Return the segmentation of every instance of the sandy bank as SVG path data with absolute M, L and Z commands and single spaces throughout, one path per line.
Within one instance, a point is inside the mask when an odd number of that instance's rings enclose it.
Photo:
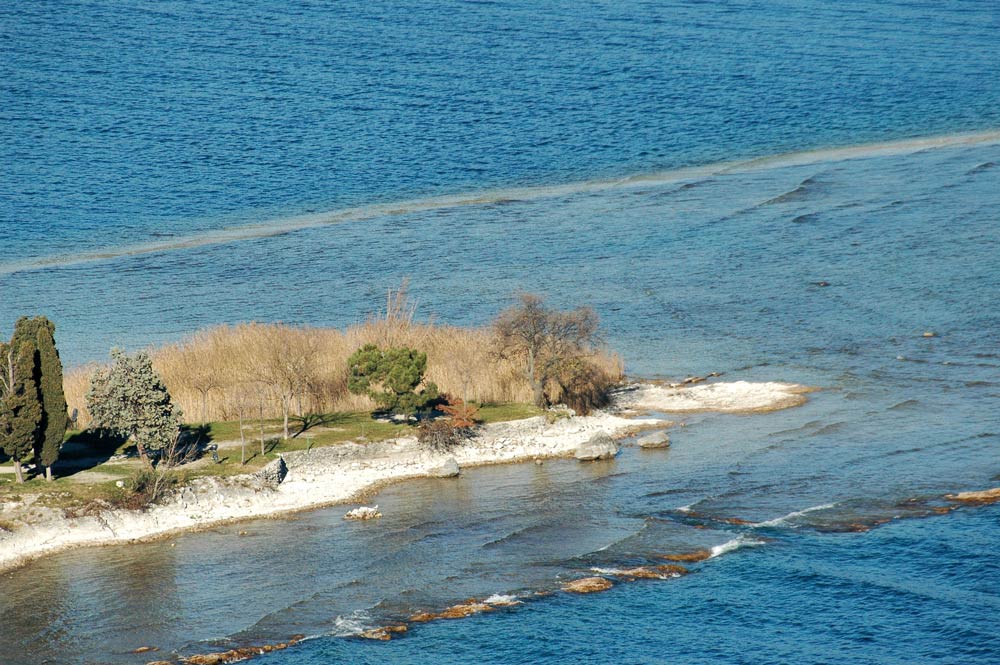
M 668 413 L 713 412 L 726 413 L 763 413 L 801 405 L 807 401 L 805 394 L 815 389 L 797 384 L 770 382 L 759 383 L 739 381 L 680 386 L 669 386 L 650 384 L 638 384 L 624 388 L 615 403 L 622 409 L 656 411 Z
M 197 479 L 176 492 L 166 501 L 143 512 L 109 509 L 96 516 L 66 518 L 60 510 L 33 508 L 25 502 L 3 504 L 0 517 L 8 522 L 22 519 L 31 523 L 13 531 L 0 531 L 0 569 L 12 568 L 38 556 L 74 547 L 132 542 L 233 521 L 270 516 L 355 500 L 390 483 L 405 479 L 429 476 L 451 456 L 462 468 L 535 459 L 571 456 L 579 445 L 601 431 L 618 438 L 642 429 L 667 426 L 667 421 L 651 418 L 624 417 L 629 409 L 753 412 L 800 404 L 805 399 L 792 384 L 753 384 L 741 383 L 702 385 L 666 391 L 650 384 L 634 386 L 619 395 L 614 412 L 600 412 L 584 417 L 563 418 L 551 423 L 544 417 L 488 425 L 471 441 L 448 455 L 427 451 L 412 437 L 364 444 L 350 443 L 285 454 L 288 473 L 281 485 L 271 486 L 256 475 Z M 30 519 L 25 519 L 25 508 L 31 508 Z

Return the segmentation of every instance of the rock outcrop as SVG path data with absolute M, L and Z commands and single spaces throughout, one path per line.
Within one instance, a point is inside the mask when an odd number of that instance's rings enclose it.
M 645 449 L 652 449 L 665 448 L 670 446 L 670 439 L 667 433 L 662 431 L 660 432 L 654 432 L 640 437 L 637 441 L 638 447 Z
M 595 576 L 574 580 L 563 585 L 562 590 L 574 593 L 590 593 L 604 591 L 611 588 L 614 584 L 606 578 Z
M 440 478 L 445 478 L 458 476 L 460 473 L 460 468 L 456 460 L 453 457 L 448 459 L 439 466 L 428 471 L 429 475 Z
M 277 487 L 285 478 L 288 472 L 288 468 L 283 457 L 279 455 L 279 457 L 269 463 L 258 471 L 255 475 L 263 484 L 273 487 Z
M 972 491 L 946 495 L 946 499 L 963 503 L 984 505 L 996 502 L 1000 502 L 1000 487 L 987 490 L 979 491 Z
M 392 639 L 393 634 L 402 633 L 407 632 L 407 626 L 402 624 L 396 625 L 389 625 L 364 631 L 358 635 L 365 639 L 385 641 Z
M 619 451 L 619 447 L 609 434 L 602 431 L 594 435 L 587 441 L 577 446 L 574 453 L 575 458 L 582 461 L 589 461 L 605 459 L 610 459 L 616 456 Z
M 464 618 L 479 613 L 491 611 L 495 609 L 493 606 L 473 600 L 450 607 L 441 612 L 435 613 L 425 612 L 416 614 L 409 619 L 413 622 L 425 622 L 443 619 L 455 619 Z

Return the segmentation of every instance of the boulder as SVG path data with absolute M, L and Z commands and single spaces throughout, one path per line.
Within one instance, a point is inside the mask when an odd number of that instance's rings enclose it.
M 275 487 L 281 483 L 287 475 L 288 469 L 283 457 L 279 455 L 279 457 L 266 465 L 255 474 L 264 484 Z
M 649 449 L 665 448 L 670 446 L 670 438 L 666 432 L 661 431 L 644 435 L 637 440 L 637 443 L 640 448 Z
M 603 431 L 594 435 L 587 441 L 577 446 L 574 455 L 576 459 L 583 461 L 588 461 L 606 459 L 612 459 L 619 451 L 619 447 L 609 434 Z
M 449 458 L 438 467 L 433 468 L 428 472 L 430 476 L 441 478 L 453 477 L 458 476 L 461 469 L 454 458 Z

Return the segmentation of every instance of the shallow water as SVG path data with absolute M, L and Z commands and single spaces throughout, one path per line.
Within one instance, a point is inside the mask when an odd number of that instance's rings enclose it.
M 594 304 L 633 375 L 674 377 L 719 370 L 729 379 L 795 381 L 823 388 L 802 408 L 756 416 L 687 416 L 669 451 L 626 450 L 613 462 L 584 465 L 569 461 L 467 470 L 458 480 L 408 481 L 377 495 L 385 517 L 374 524 L 345 523 L 338 507 L 180 536 L 168 542 L 64 552 L 1 578 L 0 615 L 12 622 L 0 637 L 4 662 L 146 662 L 128 651 L 147 644 L 187 654 L 308 634 L 316 639 L 259 662 L 289 662 L 986 662 L 1000 657 L 996 628 L 1000 573 L 990 554 L 1000 540 L 1000 515 L 995 507 L 927 515 L 945 492 L 996 486 L 1000 480 L 1000 325 L 999 142 L 994 133 L 944 147 L 906 141 L 1000 127 L 996 13 L 988 3 L 806 3 L 557 5 L 531 12 L 521 3 L 438 6 L 214 4 L 209 8 L 68 4 L 61 13 L 23 4 L 0 7 L 11 77 L 4 77 L 0 214 L 0 330 L 39 308 L 56 321 L 62 354 L 71 364 L 103 358 L 113 343 L 134 347 L 175 338 L 205 324 L 252 319 L 340 325 L 360 319 L 405 275 L 424 315 L 460 324 L 483 324 L 519 289 L 539 290 L 557 305 Z M 660 554 L 706 549 L 728 550 L 674 581 L 625 584 L 593 597 L 532 596 L 592 570 L 661 562 Z M 389 645 L 343 638 L 357 629 L 496 592 L 531 597 L 525 606 L 471 619 L 422 625 Z M 788 153 L 840 145 L 849 152 Z M 893 519 L 866 534 L 845 531 Z M 226 242 L 198 243 L 223 228 Z M 354 210 L 329 224 L 327 211 Z

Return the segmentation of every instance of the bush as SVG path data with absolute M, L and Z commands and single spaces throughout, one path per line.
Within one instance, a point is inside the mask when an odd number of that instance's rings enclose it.
M 610 391 L 617 383 L 616 379 L 601 368 L 585 359 L 580 359 L 569 363 L 562 367 L 555 379 L 559 389 L 560 401 L 580 415 L 585 415 L 596 409 L 607 406 L 610 401 Z
M 457 447 L 474 434 L 474 428 L 466 426 L 460 426 L 448 419 L 424 421 L 418 428 L 417 438 L 420 442 L 436 452 L 448 452 Z
M 114 507 L 131 510 L 144 510 L 166 496 L 170 490 L 180 483 L 181 479 L 176 472 L 159 468 L 154 469 L 142 468 L 131 476 L 117 495 L 112 498 L 111 502 Z

